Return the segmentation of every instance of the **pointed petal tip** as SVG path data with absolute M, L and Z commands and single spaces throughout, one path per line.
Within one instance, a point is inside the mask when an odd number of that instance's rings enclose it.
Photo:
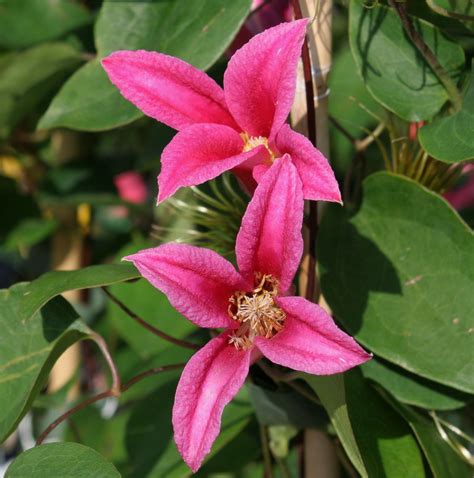
M 106 71 L 108 73 L 110 69 L 111 69 L 118 64 L 117 63 L 126 55 L 124 54 L 132 54 L 135 52 L 131 51 L 120 50 L 111 53 L 99 60 L 102 66 Z

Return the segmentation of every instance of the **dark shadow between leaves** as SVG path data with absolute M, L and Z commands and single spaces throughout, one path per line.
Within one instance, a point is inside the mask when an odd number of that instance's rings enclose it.
M 70 304 L 63 297 L 56 297 L 42 307 L 38 314 L 39 314 L 42 320 L 43 336 L 49 342 L 53 342 L 58 339 L 75 320 L 79 319 L 79 316 Z M 36 320 L 34 316 L 26 320 Z

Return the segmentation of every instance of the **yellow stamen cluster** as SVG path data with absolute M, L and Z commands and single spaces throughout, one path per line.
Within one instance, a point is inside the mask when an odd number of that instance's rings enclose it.
M 270 164 L 275 160 L 275 153 L 270 149 L 269 145 L 268 138 L 261 136 L 255 136 L 257 137 L 250 136 L 245 132 L 240 134 L 244 143 L 243 152 L 247 152 L 261 145 L 263 145 L 267 151 L 270 157 Z
M 234 345 L 238 350 L 245 350 L 252 347 L 255 337 L 260 336 L 270 338 L 283 329 L 284 323 L 286 316 L 285 312 L 277 306 L 274 299 L 278 293 L 279 281 L 269 274 L 255 273 L 255 287 L 251 292 L 239 291 L 235 292 L 229 299 L 229 303 L 228 312 L 231 318 L 241 324 L 229 337 L 229 343 Z

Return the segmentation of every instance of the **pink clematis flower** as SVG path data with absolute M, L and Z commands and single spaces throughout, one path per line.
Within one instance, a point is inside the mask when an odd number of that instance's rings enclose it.
M 313 200 L 342 201 L 338 185 L 328 161 L 305 137 L 295 132 L 285 123 L 293 102 L 296 83 L 296 69 L 308 19 L 279 24 L 254 37 L 232 56 L 224 76 L 224 90 L 203 72 L 181 60 L 161 53 L 144 51 L 118 51 L 103 59 L 102 64 L 110 79 L 120 90 L 123 96 L 149 116 L 179 131 L 163 152 L 161 173 L 158 178 L 159 191 L 158 202 L 165 200 L 181 187 L 199 184 L 216 177 L 226 170 L 233 170 L 250 191 L 277 159 L 287 153 L 296 167 L 302 183 L 304 198 Z
M 303 216 L 303 197 L 300 178 L 289 154 L 277 160 L 258 186 L 244 216 L 236 242 L 237 272 L 231 263 L 211 250 L 188 245 L 170 243 L 142 251 L 127 257 L 150 283 L 166 294 L 172 305 L 187 318 L 203 328 L 225 328 L 219 336 L 211 340 L 190 359 L 183 372 L 177 388 L 172 417 L 176 444 L 184 460 L 194 472 L 198 469 L 219 433 L 222 410 L 243 385 L 251 364 L 263 355 L 274 363 L 312 374 L 326 375 L 343 372 L 368 360 L 370 356 L 356 342 L 337 327 L 330 316 L 319 306 L 300 297 L 287 296 L 302 255 L 303 243 L 301 231 Z
M 147 191 L 146 184 L 141 175 L 133 171 L 127 171 L 114 176 L 114 183 L 121 198 L 131 203 L 140 204 L 145 203 L 147 196 Z

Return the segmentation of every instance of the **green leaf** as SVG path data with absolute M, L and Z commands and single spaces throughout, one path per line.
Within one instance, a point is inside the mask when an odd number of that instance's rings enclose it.
M 98 131 L 109 129 L 127 124 L 141 117 L 142 113 L 130 103 L 123 99 L 118 90 L 110 82 L 99 61 L 96 59 L 91 61 L 76 71 L 60 90 L 38 123 L 38 129 L 49 128 L 61 126 L 79 130 Z
M 357 339 L 378 355 L 409 371 L 460 390 L 474 392 L 472 351 L 474 347 L 474 294 L 474 238 L 472 232 L 445 200 L 405 177 L 382 173 L 369 176 L 364 183 L 364 198 L 360 211 L 352 218 L 340 207 L 328 208 L 322 222 L 319 238 L 319 250 L 322 291 L 334 314 Z
M 31 246 L 40 242 L 53 233 L 56 229 L 58 224 L 55 219 L 27 218 L 19 223 L 8 235 L 5 242 L 5 249 L 17 249 Z
M 364 462 L 362 459 L 361 452 L 357 443 L 352 425 L 349 418 L 344 381 L 344 377 L 341 374 L 329 376 L 315 376 L 307 374 L 300 375 L 310 386 L 315 392 L 326 410 L 347 455 L 358 472 L 363 478 L 367 478 L 369 475 Z
M 368 91 L 360 77 L 355 73 L 357 68 L 349 48 L 343 46 L 335 56 L 329 80 L 329 85 L 331 92 L 331 100 L 329 104 L 329 113 L 351 134 L 356 138 L 366 137 L 368 133 L 363 129 L 372 127 L 376 120 L 359 105 L 360 104 L 376 115 L 383 116 L 383 109 Z M 333 165 L 344 170 L 351 160 L 354 148 L 351 142 L 336 128 L 331 129 L 331 159 Z
M 176 448 L 173 438 L 171 419 L 171 414 L 177 382 L 172 380 L 161 386 L 133 409 L 127 428 L 126 445 L 129 454 L 130 476 L 153 478 L 183 478 L 191 475 L 191 471 L 183 461 Z M 222 421 L 221 431 L 206 461 L 233 439 L 249 422 L 252 412 L 244 388 L 230 404 L 225 408 Z
M 411 373 L 385 361 L 379 360 L 374 358 L 360 367 L 365 378 L 371 379 L 381 385 L 397 399 L 401 402 L 432 410 L 449 410 L 459 408 L 465 405 L 468 401 L 472 399 L 472 396 L 431 381 Z
M 394 408 L 409 424 L 418 440 L 435 478 L 443 478 L 451 476 L 458 478 L 467 478 L 472 477 L 472 468 L 455 452 L 449 446 L 443 439 L 437 430 L 433 421 L 418 413 L 411 408 L 403 405 L 399 403 L 387 394 L 383 396 Z
M 90 332 L 67 301 L 60 297 L 55 298 L 33 315 L 26 318 L 18 313 L 18 304 L 22 295 L 28 289 L 28 284 L 18 284 L 11 289 L 0 291 L 0 353 L 0 433 L 0 443 L 14 430 L 21 419 L 30 408 L 34 399 L 44 385 L 50 370 L 61 353 L 76 341 L 86 338 Z
M 350 6 L 349 34 L 351 47 L 359 72 L 369 91 L 385 107 L 407 121 L 419 121 L 429 119 L 439 111 L 448 98 L 445 89 L 419 52 L 406 35 L 398 15 L 391 9 L 377 4 L 370 8 L 364 7 L 362 0 L 352 0 Z M 442 34 L 440 30 L 424 21 L 413 18 L 415 27 L 449 75 L 456 81 L 464 65 L 464 54 L 462 48 Z
M 418 135 L 419 140 L 422 146 L 429 155 L 434 157 L 439 160 L 449 163 L 453 163 L 474 158 L 474 66 L 473 68 L 469 84 L 464 96 L 463 103 L 461 110 L 451 116 L 441 118 L 437 118 L 431 123 L 422 127 Z
M 31 317 L 45 304 L 54 297 L 67 291 L 74 290 L 93 288 L 122 282 L 141 277 L 133 265 L 126 263 L 121 264 L 96 265 L 73 271 L 53 271 L 44 274 L 37 279 L 19 288 L 18 293 L 19 293 L 17 310 L 21 320 L 27 320 Z M 13 290 L 17 287 L 13 285 Z
M 380 476 L 398 478 L 403 476 L 410 477 L 425 477 L 424 468 L 421 453 L 408 425 L 393 411 L 367 382 L 363 379 L 359 370 L 356 369 L 344 374 L 344 378 L 349 416 L 359 448 L 370 477 L 376 477 Z
M 16 207 L 2 207 L 2 219 L 0 222 L 0 243 L 4 248 L 7 243 L 11 241 L 11 236 L 17 230 L 22 228 L 22 222 L 36 220 L 40 217 L 40 210 L 32 197 L 25 194 L 21 191 L 17 182 L 11 178 L 0 176 L 0 204 L 14 204 Z
M 236 0 L 230 3 L 223 0 L 196 0 L 184 3 L 173 0 L 153 0 L 146 2 L 125 3 L 109 0 L 104 3 L 97 21 L 95 33 L 97 50 L 101 56 L 105 56 L 117 50 L 130 49 L 152 49 L 181 58 L 199 68 L 206 69 L 215 62 L 231 42 L 250 9 L 250 0 Z
M 195 325 L 176 311 L 171 305 L 165 295 L 143 279 L 133 283 L 117 284 L 109 287 L 110 292 L 129 307 L 136 314 L 162 331 L 176 338 L 184 338 L 197 329 Z M 107 318 L 125 341 L 143 358 L 149 358 L 169 347 L 169 343 L 151 333 L 135 322 L 113 302 L 109 300 L 107 314 Z
M 6 472 L 5 478 L 23 478 L 27 477 L 42 478 L 58 477 L 69 478 L 120 478 L 120 474 L 114 466 L 98 453 L 94 450 L 83 445 L 75 443 L 52 443 L 35 447 L 22 453 L 15 459 Z
M 170 0 L 153 0 L 145 2 L 124 2 L 106 1 L 103 5 L 95 27 L 95 36 L 99 59 L 114 51 L 123 49 L 132 50 L 142 49 L 158 51 L 184 59 L 200 69 L 205 69 L 212 65 L 226 49 L 240 27 L 250 8 L 250 0 L 196 0 L 189 2 Z M 81 130 L 96 131 L 114 128 L 131 122 L 143 115 L 135 107 L 122 98 L 116 87 L 110 83 L 98 60 L 93 60 L 73 75 L 60 91 L 39 123 L 39 128 L 47 128 L 63 126 Z
M 2 0 L 0 7 L 0 46 L 9 49 L 22 48 L 34 45 L 36 43 L 55 39 L 69 32 L 90 22 L 92 18 L 91 14 L 80 3 L 72 0 Z
M 331 89 L 331 101 L 329 107 L 329 112 L 333 116 L 353 135 L 365 135 L 362 129 L 362 127 L 375 121 L 368 113 L 358 106 L 355 100 L 359 101 L 370 110 L 377 112 L 383 111 L 379 104 L 373 99 L 360 77 L 354 74 L 357 68 L 349 48 L 341 48 L 336 56 L 332 68 L 329 80 L 329 85 Z
M 11 129 L 28 113 L 32 110 L 44 99 L 59 87 L 69 73 L 81 64 L 82 60 L 78 51 L 70 45 L 63 43 L 49 43 L 32 48 L 9 57 L 9 61 L 0 68 L 0 135 L 4 136 L 8 135 Z

